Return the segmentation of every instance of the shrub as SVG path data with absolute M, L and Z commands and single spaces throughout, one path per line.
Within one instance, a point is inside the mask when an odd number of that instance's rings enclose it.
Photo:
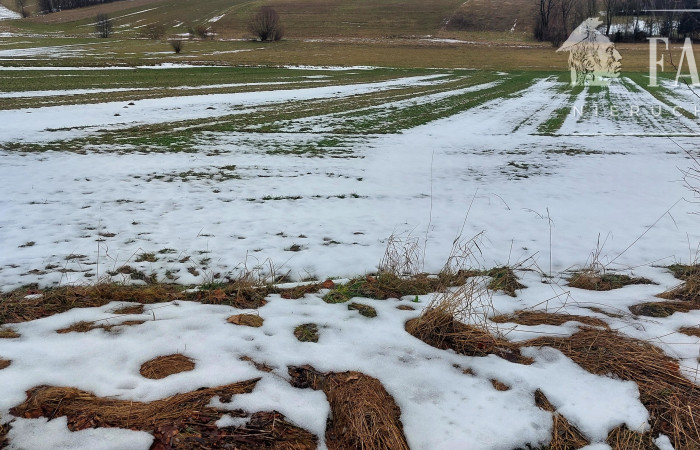
M 146 26 L 144 30 L 143 36 L 149 39 L 156 40 L 161 40 L 165 35 L 165 26 L 161 23 L 153 23 Z
M 174 40 L 170 40 L 170 44 L 176 54 L 178 54 L 181 52 L 183 45 L 183 41 L 179 39 L 172 39 Z
M 275 9 L 269 6 L 263 6 L 251 17 L 248 28 L 250 32 L 262 41 L 273 40 L 277 41 L 281 40 L 284 34 L 284 31 L 280 24 L 280 19 L 278 14 Z

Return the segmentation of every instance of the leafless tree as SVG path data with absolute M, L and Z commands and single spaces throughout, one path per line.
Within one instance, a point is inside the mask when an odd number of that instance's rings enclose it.
M 101 13 L 96 16 L 95 28 L 97 35 L 102 38 L 107 38 L 111 36 L 113 26 L 112 21 L 107 14 Z
M 564 40 L 569 33 L 569 26 L 571 14 L 575 5 L 578 3 L 578 0 L 559 0 L 559 10 L 561 22 L 561 32 L 564 38 Z
M 617 13 L 618 4 L 619 0 L 602 0 L 603 5 L 605 13 L 605 17 L 606 35 L 609 36 L 614 17 Z
M 169 41 L 171 46 L 176 54 L 178 54 L 181 52 L 183 45 L 183 41 L 180 39 L 173 39 Z
M 263 6 L 252 16 L 248 27 L 250 32 L 252 33 L 262 41 L 271 40 L 278 40 L 282 39 L 284 32 L 280 24 L 280 19 L 278 14 L 271 6 Z
M 26 1 L 24 0 L 15 0 L 17 8 L 18 8 L 23 18 L 25 18 L 29 16 L 28 12 L 26 9 Z

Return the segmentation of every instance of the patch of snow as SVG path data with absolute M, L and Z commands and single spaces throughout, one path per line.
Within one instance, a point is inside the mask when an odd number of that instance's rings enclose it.
M 18 19 L 22 18 L 21 14 L 11 10 L 0 4 L 0 20 L 13 19 Z

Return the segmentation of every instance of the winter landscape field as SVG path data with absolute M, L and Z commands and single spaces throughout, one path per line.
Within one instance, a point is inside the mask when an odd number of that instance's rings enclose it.
M 571 86 L 566 59 L 552 47 L 514 36 L 472 41 L 472 34 L 401 38 L 317 37 L 266 43 L 241 39 L 191 40 L 177 55 L 166 42 L 118 35 L 106 40 L 78 34 L 94 13 L 55 23 L 42 16 L 26 19 L 0 5 L 0 448 L 27 449 L 389 448 L 394 449 L 700 449 L 700 305 L 698 155 L 700 96 L 670 72 L 660 73 L 659 86 L 649 86 L 646 47 L 629 45 L 630 69 L 606 86 Z M 115 14 L 123 31 L 137 26 L 133 15 L 154 14 L 166 4 L 143 1 Z M 213 24 L 249 5 L 223 8 L 217 0 L 204 16 Z

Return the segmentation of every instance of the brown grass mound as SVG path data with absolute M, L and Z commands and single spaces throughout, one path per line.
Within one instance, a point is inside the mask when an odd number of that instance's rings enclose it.
M 197 390 L 146 403 L 97 397 L 91 393 L 70 387 L 38 386 L 27 391 L 27 399 L 21 404 L 9 410 L 14 416 L 28 418 L 68 416 L 68 429 L 74 431 L 97 427 L 113 427 L 149 431 L 161 426 L 171 425 L 194 415 L 199 411 L 215 411 L 206 406 L 213 397 L 217 396 L 223 401 L 229 401 L 232 395 L 252 392 L 259 378 L 228 385 Z
M 9 424 L 0 424 L 0 448 L 4 448 L 8 445 L 7 436 L 11 427 L 12 426 L 8 423 Z
M 582 448 L 590 443 L 580 431 L 577 427 L 569 423 L 567 419 L 556 411 L 556 409 L 546 397 L 544 393 L 538 389 L 535 392 L 535 403 L 539 408 L 552 413 L 553 429 L 551 441 L 546 448 L 550 450 L 572 450 Z
M 8 328 L 3 328 L 5 329 L 0 329 L 0 339 L 8 339 L 19 338 L 20 336 L 15 330 Z
M 324 391 L 331 407 L 331 415 L 326 431 L 326 439 L 329 449 L 361 449 L 370 450 L 377 449 L 408 450 L 409 448 L 403 433 L 403 428 L 400 418 L 400 409 L 378 380 L 358 372 L 328 373 L 320 373 L 310 366 L 288 368 L 294 386 Z
M 694 265 L 690 266 L 682 265 L 674 265 L 669 267 L 676 277 L 684 281 L 681 285 L 674 287 L 674 288 L 659 295 L 659 297 L 666 299 L 679 300 L 692 303 L 696 305 L 700 305 L 700 265 Z
M 231 316 L 227 320 L 228 322 L 233 324 L 238 325 L 253 327 L 260 327 L 264 324 L 264 319 L 258 315 L 254 314 L 240 314 Z
M 114 314 L 123 315 L 131 315 L 142 314 L 144 311 L 144 304 L 138 304 L 140 305 L 126 306 L 112 310 Z
M 0 358 L 0 370 L 4 369 L 10 366 L 11 362 L 10 360 L 7 360 Z
M 254 360 L 250 357 L 245 355 L 238 358 L 242 361 L 250 362 L 255 368 L 261 371 L 267 372 L 268 373 L 273 371 L 273 368 L 264 363 L 261 363 Z
M 485 356 L 491 354 L 495 354 L 510 361 L 526 364 L 532 363 L 531 359 L 522 356 L 516 346 L 505 340 L 496 338 L 491 334 L 479 328 L 467 325 L 453 319 L 451 315 L 435 309 L 427 309 L 421 317 L 409 320 L 405 326 L 406 331 L 413 336 L 434 347 L 441 349 L 451 349 L 458 353 L 470 356 Z
M 373 318 L 377 316 L 376 309 L 368 305 L 367 305 L 354 302 L 348 305 L 348 310 L 356 310 L 362 315 L 369 318 Z
M 259 378 L 238 383 L 211 388 L 205 388 L 148 403 L 136 402 L 97 397 L 90 393 L 73 388 L 45 386 L 33 388 L 27 392 L 27 400 L 10 411 L 13 415 L 26 418 L 67 416 L 69 430 L 74 431 L 97 427 L 112 427 L 145 431 L 156 436 L 151 449 L 207 449 L 232 448 L 249 450 L 262 449 L 289 449 L 304 450 L 316 448 L 316 437 L 304 430 L 291 424 L 278 412 L 259 412 L 252 415 L 245 426 L 219 429 L 214 423 L 224 414 L 239 415 L 234 411 L 221 411 L 206 406 L 216 396 L 223 402 L 229 402 L 234 395 L 252 392 Z
M 677 301 L 669 301 L 667 302 L 649 302 L 630 306 L 629 309 L 634 315 L 661 318 L 667 317 L 677 312 L 688 312 L 696 309 L 700 309 L 700 305 L 695 305 L 689 302 Z
M 612 429 L 606 440 L 607 444 L 611 446 L 613 450 L 638 450 L 657 449 L 651 432 L 641 433 L 629 430 L 626 426 L 622 425 Z
M 0 294 L 0 324 L 24 322 L 57 314 L 74 308 L 97 307 L 113 302 L 150 304 L 178 300 L 187 300 L 210 304 L 224 304 L 244 309 L 257 308 L 265 304 L 265 296 L 277 291 L 272 287 L 258 285 L 246 280 L 223 283 L 216 289 L 203 289 L 185 293 L 187 286 L 160 283 L 143 286 L 136 286 L 111 283 L 104 283 L 91 286 L 68 286 L 43 290 L 29 289 L 21 289 L 8 293 Z M 41 298 L 25 299 L 27 293 L 42 294 Z M 131 313 L 114 311 L 116 314 Z M 135 310 L 136 306 L 129 306 Z
M 501 290 L 511 297 L 516 297 L 516 290 L 527 288 L 519 282 L 517 276 L 511 267 L 504 266 L 494 268 L 486 272 L 486 275 L 492 278 L 488 285 L 488 288 L 495 291 Z
M 95 329 L 102 329 L 108 332 L 115 331 L 118 327 L 139 325 L 145 323 L 145 321 L 137 320 L 129 320 L 117 324 L 99 323 L 83 321 L 77 322 L 65 328 L 63 328 L 55 331 L 60 334 L 74 332 L 88 332 Z
M 311 284 L 303 285 L 292 288 L 280 290 L 280 296 L 285 299 L 298 299 L 303 297 L 307 294 L 316 293 L 323 288 L 324 288 L 322 283 L 315 283 Z
M 683 327 L 679 329 L 679 332 L 686 335 L 700 338 L 700 327 Z
M 700 390 L 681 374 L 678 363 L 664 354 L 660 349 L 646 342 L 629 338 L 610 330 L 585 329 L 567 338 L 544 337 L 523 343 L 524 346 L 549 346 L 557 349 L 586 370 L 594 374 L 607 375 L 612 374 L 620 379 L 634 381 L 639 387 L 641 401 L 650 413 L 653 434 L 663 433 L 669 436 L 674 447 L 688 449 L 700 447 L 700 434 L 696 425 L 700 416 Z
M 496 379 L 491 379 L 490 381 L 495 390 L 502 391 L 507 391 L 511 389 L 510 386 L 507 385 L 503 383 Z
M 191 371 L 195 368 L 195 364 L 193 360 L 181 354 L 170 354 L 172 355 L 162 356 L 147 361 L 141 365 L 140 373 L 143 377 L 151 379 L 161 379 L 174 374 L 187 371 Z
M 622 274 L 606 273 L 602 273 L 592 270 L 585 270 L 575 273 L 569 280 L 569 286 L 581 289 L 599 291 L 606 291 L 621 288 L 628 285 L 645 284 L 654 284 L 652 281 L 645 278 L 633 278 Z
M 344 284 L 338 285 L 330 292 L 324 296 L 324 301 L 331 303 L 340 303 L 345 302 L 355 297 L 363 297 L 383 300 L 390 298 L 400 298 L 406 295 L 424 295 L 437 290 L 442 287 L 439 278 L 432 278 L 425 274 L 421 274 L 410 277 L 400 277 L 391 273 L 384 272 L 374 276 L 359 277 L 351 280 Z
M 558 326 L 571 321 L 576 321 L 587 325 L 608 328 L 608 325 L 600 319 L 594 317 L 563 314 L 558 314 L 534 311 L 518 311 L 512 314 L 496 316 L 490 319 L 494 323 L 514 323 L 524 325 L 533 326 L 546 324 Z
M 306 323 L 295 327 L 294 332 L 295 337 L 301 342 L 318 342 L 319 337 L 319 333 L 318 326 L 313 323 Z

